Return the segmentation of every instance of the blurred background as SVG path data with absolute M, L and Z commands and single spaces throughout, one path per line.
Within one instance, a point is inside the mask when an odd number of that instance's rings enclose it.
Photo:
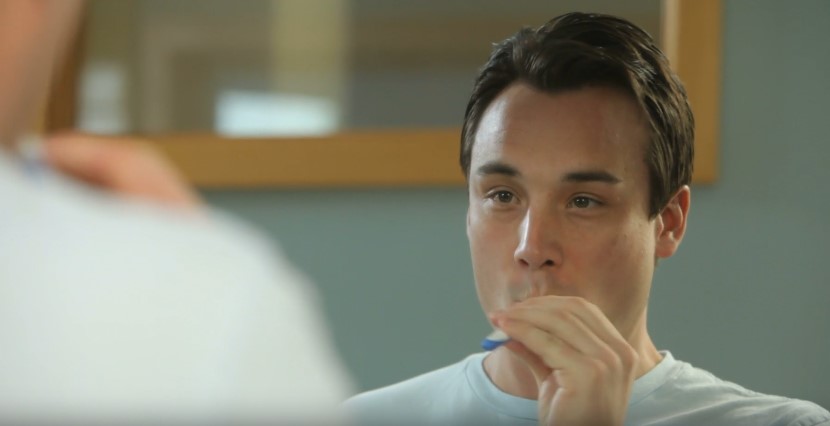
M 398 0 L 158 0 L 90 0 L 82 45 L 83 66 L 80 81 L 78 126 L 96 132 L 153 134 L 209 130 L 226 136 L 286 136 L 315 135 L 356 128 L 425 127 L 459 126 L 475 71 L 485 62 L 492 45 L 525 26 L 537 26 L 553 16 L 590 4 L 592 10 L 625 16 L 656 36 L 660 34 L 660 0 L 624 2 L 609 0 L 522 0 L 518 1 L 488 0 L 410 1 Z
M 106 133 L 157 134 L 198 130 L 231 136 L 323 135 L 348 128 L 459 127 L 476 69 L 484 63 L 491 45 L 524 25 L 537 25 L 569 9 L 624 15 L 656 36 L 659 32 L 659 2 L 458 1 L 342 1 L 100 0 L 90 2 L 79 83 L 77 125 L 88 130 Z M 659 264 L 652 291 L 649 326 L 658 348 L 671 350 L 674 356 L 754 390 L 811 400 L 830 408 L 830 373 L 824 365 L 830 357 L 830 270 L 827 265 L 830 209 L 830 143 L 826 126 L 830 102 L 830 2 L 823 0 L 723 0 L 722 32 L 722 51 L 718 178 L 712 183 L 694 185 L 689 229 L 678 255 Z M 462 184 L 438 187 L 252 188 L 203 189 L 207 202 L 262 227 L 315 282 L 338 348 L 362 391 L 386 385 L 457 361 L 475 351 L 489 327 L 480 310 L 473 285 L 465 230 L 466 192 Z M 311 60 L 302 52 L 317 52 Z

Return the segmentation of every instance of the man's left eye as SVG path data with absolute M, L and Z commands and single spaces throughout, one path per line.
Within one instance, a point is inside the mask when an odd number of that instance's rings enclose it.
M 573 198 L 569 204 L 574 207 L 581 209 L 587 208 L 594 204 L 598 202 L 591 198 L 583 196 L 579 196 L 574 198 Z

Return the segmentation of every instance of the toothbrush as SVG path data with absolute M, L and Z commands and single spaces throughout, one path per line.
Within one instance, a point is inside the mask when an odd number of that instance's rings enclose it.
M 498 329 L 494 329 L 494 331 L 485 337 L 481 344 L 482 348 L 487 351 L 491 351 L 497 348 L 505 343 L 510 339 L 502 330 Z

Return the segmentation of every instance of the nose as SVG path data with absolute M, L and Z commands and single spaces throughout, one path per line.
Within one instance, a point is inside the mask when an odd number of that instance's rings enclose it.
M 514 258 L 521 266 L 531 271 L 553 267 L 561 262 L 561 256 L 557 241 L 557 231 L 555 227 L 555 220 L 548 215 L 528 209 L 519 228 L 519 241 L 514 254 Z

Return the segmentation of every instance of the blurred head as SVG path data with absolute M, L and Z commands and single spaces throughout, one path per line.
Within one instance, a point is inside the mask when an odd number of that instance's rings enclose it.
M 48 85 L 61 52 L 70 38 L 81 4 L 81 0 L 1 0 L 0 5 L 0 144 L 7 145 L 12 144 L 19 134 L 33 125 L 37 109 L 44 100 Z
M 555 18 L 537 29 L 525 28 L 495 46 L 488 61 L 478 74 L 466 111 L 462 130 L 460 164 L 465 175 L 469 178 L 471 157 L 477 128 L 486 109 L 503 90 L 513 83 L 521 81 L 541 91 L 551 94 L 591 86 L 604 86 L 616 88 L 630 95 L 644 112 L 651 133 L 644 158 L 648 166 L 650 191 L 649 214 L 655 216 L 680 186 L 690 184 L 693 162 L 694 121 L 683 85 L 672 71 L 666 58 L 648 34 L 633 24 L 618 17 L 595 14 L 571 13 Z

